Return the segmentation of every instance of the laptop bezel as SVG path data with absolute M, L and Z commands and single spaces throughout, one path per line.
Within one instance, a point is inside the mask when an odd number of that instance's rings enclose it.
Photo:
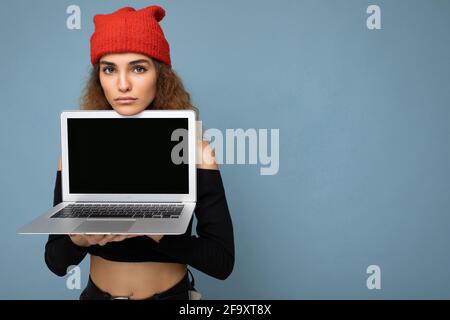
M 135 115 L 129 116 L 124 116 L 113 110 L 73 110 L 69 111 L 63 111 L 60 116 L 61 126 L 62 172 L 62 189 L 63 201 L 68 202 L 164 202 L 196 202 L 196 196 L 196 118 L 194 110 L 145 110 Z M 68 147 L 67 120 L 75 118 L 170 118 L 188 118 L 188 159 L 189 193 L 185 194 L 93 194 L 69 193 L 69 176 Z

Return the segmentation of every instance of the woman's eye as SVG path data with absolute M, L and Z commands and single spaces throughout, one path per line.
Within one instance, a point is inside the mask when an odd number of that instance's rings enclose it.
M 107 71 L 110 70 L 111 70 L 112 73 L 113 69 L 112 67 L 106 67 L 103 69 L 103 73 L 104 72 L 107 74 L 111 73 L 109 72 Z
M 146 71 L 146 69 L 140 66 L 136 66 L 134 70 L 140 70 L 136 73 L 142 73 Z
M 143 73 L 147 70 L 145 68 L 140 66 L 137 66 L 133 69 L 138 73 Z M 112 67 L 105 67 L 103 70 L 103 72 L 107 74 L 112 74 L 110 73 L 114 72 L 114 68 Z

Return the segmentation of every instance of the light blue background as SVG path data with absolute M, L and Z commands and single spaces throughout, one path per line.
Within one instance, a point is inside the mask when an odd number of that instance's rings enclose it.
M 153 4 L 161 4 L 168 12 L 161 24 L 170 43 L 174 69 L 180 75 L 198 107 L 205 127 L 222 129 L 231 128 L 280 128 L 280 170 L 276 176 L 261 176 L 259 165 L 220 165 L 235 230 L 236 260 L 234 273 L 225 281 L 214 279 L 193 269 L 198 288 L 206 299 L 411 299 L 450 299 L 450 143 L 450 1 L 298 1 L 107 1 L 30 1 L 2 1 L 0 11 L 1 103 L 0 230 L 1 236 L 0 299 L 77 299 L 81 290 L 66 290 L 65 278 L 58 278 L 47 269 L 43 256 L 46 237 L 14 234 L 20 226 L 48 209 L 52 203 L 59 147 L 59 113 L 64 109 L 78 109 L 78 101 L 89 71 L 89 38 L 93 30 L 92 16 L 97 13 L 109 13 L 129 4 L 137 9 Z M 381 6 L 382 30 L 371 31 L 366 28 L 366 9 L 371 3 Z M 82 30 L 67 30 L 66 9 L 71 3 L 81 6 Z M 366 268 L 373 264 L 381 266 L 381 290 L 368 290 Z M 87 259 L 81 264 L 82 286 L 86 284 L 89 264 Z

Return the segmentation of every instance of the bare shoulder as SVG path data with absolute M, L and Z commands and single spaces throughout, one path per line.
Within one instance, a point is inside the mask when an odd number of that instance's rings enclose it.
M 198 140 L 197 143 L 197 168 L 204 169 L 210 169 L 217 170 L 219 169 L 216 160 L 214 151 L 207 140 Z
M 61 156 L 58 161 L 58 169 L 56 170 L 61 171 L 62 169 Z

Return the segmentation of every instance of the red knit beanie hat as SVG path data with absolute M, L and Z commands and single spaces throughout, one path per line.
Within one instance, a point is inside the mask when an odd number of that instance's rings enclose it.
M 161 61 L 171 67 L 170 51 L 170 47 L 158 22 L 162 20 L 165 15 L 165 10 L 161 7 L 156 5 L 137 10 L 131 7 L 124 7 L 110 14 L 96 14 L 93 19 L 95 30 L 90 39 L 91 49 L 91 61 L 92 65 L 98 62 L 101 57 L 108 53 L 131 52 L 142 53 Z

